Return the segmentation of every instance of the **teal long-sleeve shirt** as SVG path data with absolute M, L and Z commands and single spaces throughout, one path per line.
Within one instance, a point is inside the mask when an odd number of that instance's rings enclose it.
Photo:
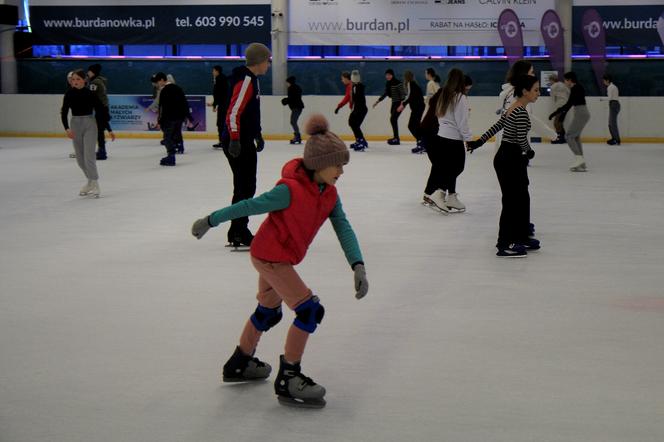
M 208 219 L 211 226 L 215 227 L 224 222 L 237 218 L 267 213 L 288 208 L 290 204 L 290 190 L 286 184 L 279 184 L 271 190 L 253 198 L 244 200 L 216 211 L 209 215 Z M 363 259 L 357 238 L 344 212 L 340 198 L 337 195 L 337 201 L 329 217 L 348 263 L 352 266 L 357 263 L 363 263 Z

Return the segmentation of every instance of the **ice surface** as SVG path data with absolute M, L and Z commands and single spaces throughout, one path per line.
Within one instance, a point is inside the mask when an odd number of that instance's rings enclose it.
M 367 153 L 354 153 L 338 185 L 344 207 L 362 245 L 370 286 L 367 298 L 355 300 L 352 275 L 330 225 L 324 226 L 298 271 L 326 307 L 326 319 L 309 341 L 302 370 L 328 389 L 325 410 L 292 410 L 277 403 L 271 382 L 248 385 L 222 385 L 221 366 L 233 350 L 244 322 L 255 307 L 256 274 L 246 253 L 228 253 L 224 224 L 198 242 L 189 234 L 192 221 L 231 202 L 231 175 L 224 156 L 203 140 L 188 141 L 175 169 L 157 166 L 164 149 L 154 140 L 119 140 L 109 145 L 109 160 L 99 163 L 102 198 L 96 200 L 77 196 L 85 178 L 68 154 L 72 150 L 68 139 L 0 139 L 0 442 L 151 441 L 575 441 L 663 441 L 664 430 L 664 145 L 626 144 L 620 147 L 586 144 L 589 173 L 568 173 L 573 157 L 566 146 L 534 145 L 537 155 L 530 167 L 532 214 L 543 249 L 517 261 L 494 257 L 500 197 L 489 144 L 469 157 L 457 188 L 468 211 L 447 217 L 419 205 L 430 164 L 425 156 L 410 155 L 411 143 L 394 148 L 374 141 Z M 271 189 L 285 161 L 300 154 L 303 147 L 270 141 L 259 157 L 258 192 Z M 256 355 L 276 366 L 291 315 L 289 311 L 279 325 L 263 337 Z M 263 217 L 254 217 L 250 227 L 257 228 Z

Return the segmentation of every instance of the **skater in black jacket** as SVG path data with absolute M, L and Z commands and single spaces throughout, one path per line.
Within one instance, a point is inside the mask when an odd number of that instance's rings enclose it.
M 296 77 L 291 76 L 286 79 L 287 87 L 287 97 L 281 100 L 283 105 L 288 105 L 291 111 L 290 122 L 294 132 L 294 138 L 290 140 L 290 144 L 301 144 L 302 140 L 298 125 L 298 120 L 304 108 L 304 104 L 302 100 L 302 90 L 300 86 L 296 84 Z
M 87 75 L 88 79 L 88 88 L 99 98 L 106 110 L 106 115 L 110 117 L 109 106 L 109 102 L 107 92 L 107 79 L 100 75 L 102 67 L 100 64 L 94 64 L 88 67 Z M 96 153 L 96 160 L 106 160 L 107 156 L 105 134 L 105 129 L 107 128 L 112 141 L 115 141 L 115 136 L 108 121 L 97 120 L 97 126 L 98 130 L 97 141 L 98 149 Z
M 245 53 L 246 65 L 237 67 L 233 70 L 230 82 L 231 97 L 226 118 L 226 124 L 227 130 L 224 137 L 224 151 L 233 174 L 233 204 L 253 197 L 256 191 L 257 153 L 262 151 L 265 145 L 261 132 L 260 95 L 258 76 L 266 74 L 270 66 L 271 51 L 264 45 L 259 43 L 252 43 L 247 48 Z M 227 236 L 229 242 L 233 247 L 250 246 L 253 239 L 253 235 L 248 228 L 248 217 L 242 217 L 232 220 Z
M 391 98 L 390 121 L 393 132 L 393 137 L 386 142 L 391 145 L 399 145 L 400 143 L 398 123 L 400 112 L 397 110 L 401 103 L 404 99 L 405 95 L 404 87 L 400 80 L 396 78 L 392 69 L 387 69 L 385 72 L 386 83 L 384 92 L 373 105 L 373 109 L 384 99 L 389 96 Z
M 416 139 L 416 147 L 412 149 L 412 153 L 419 154 L 425 153 L 426 149 L 422 142 L 422 137 L 420 131 L 420 123 L 425 107 L 424 97 L 422 90 L 416 81 L 412 71 L 408 70 L 404 72 L 404 81 L 406 93 L 405 99 L 397 109 L 399 113 L 403 112 L 406 105 L 410 105 L 411 113 L 408 124 L 408 128 L 411 133 Z
M 156 83 L 160 89 L 159 98 L 158 122 L 163 132 L 164 138 L 164 142 L 168 155 L 160 160 L 160 165 L 165 166 L 176 166 L 175 154 L 184 152 L 182 133 L 182 125 L 186 119 L 188 122 L 188 127 L 193 127 L 193 120 L 184 91 L 177 85 L 168 81 L 166 76 L 163 72 L 159 72 L 155 76 Z

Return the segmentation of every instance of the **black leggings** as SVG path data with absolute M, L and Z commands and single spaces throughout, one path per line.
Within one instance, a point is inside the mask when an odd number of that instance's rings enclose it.
M 430 173 L 425 190 L 426 195 L 430 195 L 439 188 L 450 193 L 456 193 L 456 181 L 458 176 L 463 172 L 465 165 L 465 149 L 463 141 L 444 138 L 436 135 L 424 137 L 424 144 L 427 150 L 427 154 L 432 164 Z
M 400 106 L 401 102 L 392 102 L 390 112 L 390 122 L 392 127 L 393 133 L 393 137 L 398 139 L 399 137 L 398 119 L 401 114 L 400 112 L 397 112 L 397 108 Z
M 419 109 L 417 108 L 413 109 L 411 106 L 411 112 L 408 124 L 408 128 L 411 133 L 417 141 L 421 140 L 421 136 L 420 123 L 422 116 L 424 112 L 424 108 Z
M 361 129 L 361 125 L 368 111 L 367 107 L 361 108 L 355 107 L 350 114 L 348 121 L 348 123 L 353 132 L 356 139 L 364 139 L 363 133 Z
M 522 243 L 527 240 L 530 230 L 530 198 L 528 189 L 529 183 L 527 172 L 527 157 L 522 154 L 522 150 L 519 145 L 503 141 L 500 146 L 494 158 L 494 167 L 496 171 L 502 194 L 502 209 L 500 217 L 497 247 L 506 247 L 513 243 Z

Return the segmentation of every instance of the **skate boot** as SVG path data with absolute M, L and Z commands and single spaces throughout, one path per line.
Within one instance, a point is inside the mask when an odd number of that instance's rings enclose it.
M 417 140 L 416 145 L 417 146 L 410 150 L 414 154 L 422 154 L 426 153 L 426 149 L 423 144 L 421 140 Z
M 430 195 L 428 195 L 428 199 L 432 202 L 429 206 L 433 209 L 437 210 L 446 215 L 450 212 L 445 202 L 445 193 L 442 189 L 438 189 Z
M 363 138 L 361 138 L 357 140 L 357 144 L 356 147 L 352 148 L 357 152 L 363 152 L 368 148 L 368 144 L 366 140 Z
M 256 380 L 262 380 L 268 378 L 272 369 L 270 365 L 251 355 L 246 355 L 238 346 L 231 357 L 223 367 L 223 382 L 240 382 Z
M 96 198 L 100 198 L 100 188 L 97 180 L 91 180 L 90 185 L 90 189 L 89 194 Z
M 326 404 L 324 397 L 326 392 L 325 388 L 315 383 L 311 378 L 304 376 L 301 372 L 301 368 L 300 363 L 289 364 L 281 354 L 279 371 L 274 385 L 278 400 L 282 405 L 305 408 L 323 408 Z
M 183 143 L 178 143 L 176 147 L 176 154 L 184 154 L 184 150 L 185 151 Z
M 434 205 L 433 201 L 431 200 L 430 195 L 429 195 L 425 193 L 424 192 L 421 204 L 428 207 Z
M 74 159 L 76 158 L 76 153 L 70 153 L 69 156 L 69 158 Z
M 175 166 L 176 164 L 175 156 L 173 155 L 168 155 L 160 160 L 160 165 L 163 166 Z
M 229 243 L 225 246 L 234 248 L 232 251 L 249 251 L 251 244 L 253 240 L 254 236 L 248 229 L 245 233 L 241 234 L 236 234 L 229 239 Z
M 389 145 L 400 145 L 400 139 L 396 137 L 393 138 L 389 139 L 388 138 L 387 143 Z
M 96 153 L 96 160 L 106 160 L 107 158 L 107 153 L 105 149 L 106 148 L 99 148 L 99 149 Z
M 82 187 L 79 193 L 80 196 L 85 196 L 89 194 L 92 189 L 92 181 L 88 179 L 87 184 L 86 184 Z
M 294 134 L 294 138 L 289 141 L 290 144 L 293 145 L 298 144 L 298 145 L 302 143 L 301 135 L 299 134 Z
M 511 258 L 519 258 L 526 257 L 527 253 L 526 249 L 523 245 L 517 244 L 512 244 L 505 246 L 497 245 L 498 253 L 497 251 L 496 256 L 500 257 Z
M 220 141 L 219 143 L 213 144 L 213 146 L 211 146 L 215 149 L 223 149 L 223 145 Z
M 451 212 L 463 212 L 466 210 L 466 206 L 458 199 L 458 193 L 450 193 L 445 200 L 445 204 L 450 211 Z
M 530 237 L 524 241 L 521 241 L 520 244 L 521 245 L 527 250 L 525 251 L 530 251 L 539 250 L 541 247 L 540 241 L 533 237 Z
M 585 172 L 588 170 L 587 169 L 584 157 L 580 155 L 576 155 L 576 160 L 570 167 L 570 171 L 577 172 Z
M 353 143 L 351 143 L 349 147 L 354 150 L 356 150 L 359 145 L 359 139 L 355 139 L 357 140 Z

